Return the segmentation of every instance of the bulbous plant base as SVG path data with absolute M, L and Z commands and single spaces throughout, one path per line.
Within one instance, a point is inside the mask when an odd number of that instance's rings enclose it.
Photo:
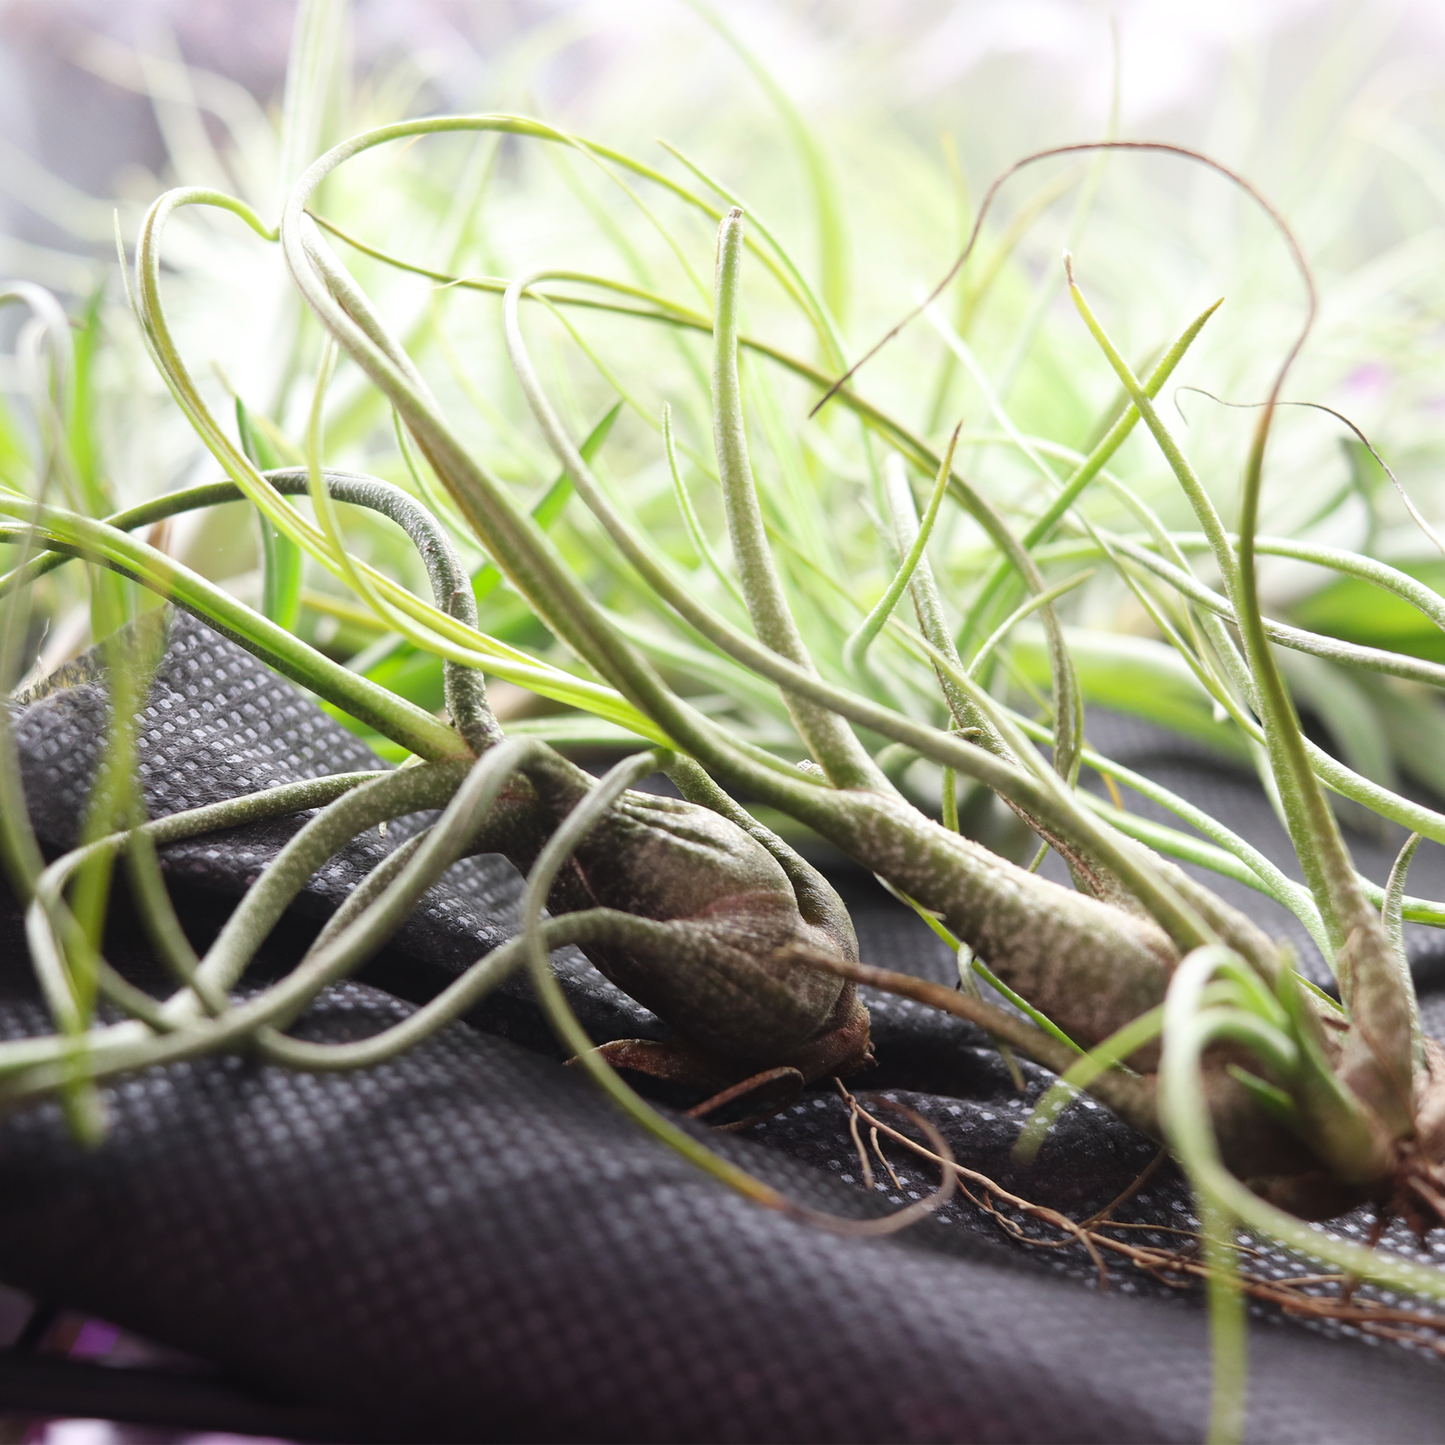
M 1445 1227 L 1445 1051 L 1436 1040 L 1426 1038 L 1423 1046 L 1424 1067 L 1415 1073 L 1414 1133 L 1398 1147 L 1398 1160 L 1387 1201 L 1390 1214 L 1404 1219 L 1421 1239 L 1432 1229 Z
M 1381 1188 L 1347 1184 L 1322 1171 L 1266 1181 L 1251 1181 L 1251 1187 L 1269 1202 L 1307 1221 L 1323 1222 L 1335 1219 L 1362 1205 L 1371 1203 L 1376 1211 L 1379 1231 L 1393 1219 L 1403 1220 L 1422 1243 L 1433 1230 L 1445 1228 L 1445 1163 L 1429 1158 L 1414 1139 L 1400 1145 L 1398 1163 L 1393 1177 Z
M 1423 1067 L 1415 1071 L 1413 1129 L 1410 1136 L 1382 1146 L 1386 1167 L 1372 1179 L 1348 1181 L 1323 1168 L 1249 1181 L 1250 1187 L 1267 1201 L 1303 1219 L 1318 1222 L 1334 1219 L 1364 1204 L 1374 1206 L 1379 1230 L 1393 1219 L 1403 1220 L 1422 1242 L 1431 1231 L 1445 1227 L 1445 1052 L 1432 1040 L 1425 1041 Z
M 1267 1202 L 1301 1219 L 1312 1222 L 1324 1222 L 1338 1217 L 1372 1200 L 1374 1192 L 1368 1188 L 1342 1183 L 1327 1171 L 1320 1169 L 1292 1175 L 1252 1179 L 1245 1181 L 1253 1191 Z
M 1386 1217 L 1398 1217 L 1404 1220 L 1422 1241 L 1432 1230 L 1445 1227 L 1445 1162 L 1427 1157 L 1414 1141 L 1410 1141 L 1402 1150 L 1401 1164 L 1394 1181 L 1394 1192 L 1386 1208 Z

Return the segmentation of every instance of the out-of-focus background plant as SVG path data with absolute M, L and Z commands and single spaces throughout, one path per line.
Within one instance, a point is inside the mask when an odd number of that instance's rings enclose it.
M 1445 48 L 1445 23 L 1432 5 L 1016 3 L 512 5 L 361 2 L 354 16 L 356 90 L 313 117 L 318 142 L 430 110 L 522 110 L 696 180 L 659 137 L 739 198 L 803 260 L 852 356 L 908 309 L 948 266 L 988 180 L 1015 158 L 1041 146 L 1112 134 L 1196 144 L 1253 178 L 1289 218 L 1319 275 L 1323 317 L 1290 394 L 1337 408 L 1369 434 L 1428 516 L 1440 515 L 1441 283 L 1436 257 L 1445 184 L 1434 62 Z M 218 185 L 272 216 L 299 158 L 278 156 L 278 116 L 293 7 L 288 0 L 251 4 L 15 0 L 1 9 L 0 269 L 58 289 L 88 322 L 94 479 L 119 506 L 210 476 L 213 468 L 146 357 L 115 272 L 113 210 L 129 245 L 144 207 L 168 184 Z M 1060 251 L 1068 245 L 1115 338 L 1143 366 L 1211 299 L 1227 298 L 1175 379 L 1237 402 L 1258 400 L 1299 316 L 1299 288 L 1263 222 L 1216 178 L 1167 158 L 1114 156 L 1046 166 L 1012 181 L 986 230 L 980 262 L 867 373 L 867 394 L 933 440 L 963 417 L 969 476 L 1006 511 L 1032 508 L 1038 472 L 1003 432 L 990 391 L 1024 435 L 1085 450 L 1117 387 L 1064 296 Z M 705 312 L 707 225 L 650 189 L 640 210 L 595 162 L 552 146 L 426 139 L 427 165 L 392 147 L 330 182 L 320 208 L 350 234 L 434 272 L 505 277 L 550 266 L 623 276 Z M 298 321 L 279 255 L 213 213 L 188 212 L 171 227 L 165 288 L 182 347 L 218 409 L 234 394 L 276 424 L 278 456 L 300 438 L 320 334 Z M 605 466 L 629 480 L 627 504 L 673 552 L 694 562 L 656 430 L 664 402 L 673 406 L 684 471 L 707 456 L 700 350 L 661 329 L 572 311 L 567 317 L 606 369 L 554 318 L 528 320 L 542 364 L 583 435 L 622 393 L 630 399 L 608 437 Z M 477 453 L 529 495 L 556 475 L 502 354 L 497 299 L 396 271 L 343 246 L 347 261 L 411 344 Z M 1261 530 L 1363 549 L 1440 584 L 1445 566 L 1367 453 L 1328 415 L 1296 410 L 1278 424 Z M 795 425 L 816 393 L 772 375 L 756 389 L 761 479 L 790 534 L 827 545 L 868 602 L 890 575 L 859 450 Z M 1144 612 L 1116 576 L 1099 576 L 1066 602 L 1086 696 L 1229 742 L 1161 649 Z M 1437 656 L 1439 634 L 1404 602 L 1297 562 L 1272 559 L 1264 571 L 1266 609 L 1322 631 Z M 440 704 L 440 666 L 389 639 L 313 566 L 297 624 L 303 635 L 422 703 Z M 1386 782 L 1404 762 L 1434 780 L 1436 757 L 1385 725 L 1359 676 L 1300 665 L 1292 682 L 1355 768 Z M 252 602 L 260 600 L 259 538 L 238 505 L 171 521 L 166 549 Z M 382 405 L 343 369 L 327 421 L 331 460 L 407 481 Z M 1181 393 L 1191 455 L 1229 519 L 1250 414 Z M 70 568 L 46 581 L 34 667 L 40 676 L 89 642 L 82 573 Z M 1190 526 L 1185 502 L 1142 433 L 1112 463 L 1176 527 Z M 935 545 L 951 595 L 962 599 L 989 561 L 981 532 L 947 510 Z M 751 331 L 816 360 L 795 307 L 763 283 L 749 293 Z M 414 561 L 384 523 L 347 522 L 358 551 L 418 584 Z M 546 647 L 535 622 L 499 588 L 482 625 L 507 641 Z M 673 655 L 694 685 L 749 705 L 738 671 Z M 645 633 L 648 600 L 592 565 L 591 584 Z M 806 560 L 792 568 L 824 631 L 857 623 L 809 583 Z M 573 507 L 555 532 L 575 563 L 589 571 L 589 522 Z M 1044 650 L 1025 624 L 1009 660 L 1017 678 L 1044 678 Z M 11 408 L 0 466 L 23 467 L 24 407 Z M 710 534 L 721 505 L 696 470 L 689 480 Z M 1098 520 L 1127 531 L 1134 526 L 1102 491 L 1091 504 Z M 779 710 L 758 700 L 753 725 L 767 735 Z M 0 389 L 19 393 L 18 364 L 6 359 Z

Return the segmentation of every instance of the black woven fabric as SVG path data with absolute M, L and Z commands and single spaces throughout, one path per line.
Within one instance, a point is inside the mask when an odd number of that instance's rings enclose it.
M 356 1075 L 301 1075 L 233 1056 L 173 1066 L 109 1088 L 110 1132 L 93 1153 L 71 1144 L 54 1105 L 27 1108 L 0 1125 L 0 1278 L 219 1363 L 234 1382 L 347 1422 L 355 1435 L 405 1439 L 1145 1441 L 1200 1439 L 1208 1400 L 1208 1350 L 1199 1302 L 1116 1268 L 1106 1293 L 1083 1252 L 1010 1245 L 982 1212 L 962 1201 L 927 1224 L 887 1240 L 843 1239 L 754 1207 L 640 1135 L 563 1065 L 523 985 L 394 1063 Z M 871 995 L 880 1067 L 859 1086 L 888 1089 L 943 1127 L 960 1161 L 1077 1218 L 1109 1202 L 1153 1158 L 1154 1147 L 1087 1100 L 1067 1111 L 1032 1171 L 1013 1166 L 1007 1150 L 1048 1076 L 1026 1065 L 1029 1090 L 1020 1096 L 995 1053 L 967 1027 L 900 1000 Z M 155 684 L 140 742 L 152 814 L 301 776 L 372 765 L 356 741 L 228 642 L 179 618 Z M 1253 1330 L 1249 1438 L 1263 1441 L 1445 1438 L 1445 1373 L 1434 1360 L 1265 1318 Z M 317 1039 L 357 1038 L 393 1022 L 506 932 L 518 880 L 496 859 L 455 867 L 392 947 L 359 980 L 328 990 L 298 1031 Z M 899 1149 L 874 1196 L 863 1191 L 841 1100 L 820 1089 L 745 1137 L 708 1135 L 712 1145 L 795 1197 L 844 1215 L 881 1212 L 933 1186 Z M 105 719 L 103 686 L 84 680 L 31 704 L 16 716 L 28 796 L 47 847 L 71 843 Z M 188 928 L 204 939 L 295 821 L 168 847 L 163 858 Z M 855 876 L 842 876 L 867 959 L 944 978 L 949 964 L 922 928 Z M 257 966 L 261 973 L 285 967 L 366 865 L 408 833 L 405 824 L 357 843 L 321 873 Z M 558 960 L 566 989 L 595 1038 L 666 1032 L 574 954 Z M 42 1030 L 13 906 L 0 919 L 0 1029 L 10 1036 Z M 1166 1167 L 1122 1214 L 1159 1227 L 1190 1221 L 1187 1191 Z M 1183 748 L 1170 756 L 1180 792 L 1198 771 L 1217 810 L 1222 776 L 1250 797 L 1248 782 Z M 121 909 L 107 951 L 138 980 L 152 968 Z M 1259 793 L 1234 826 L 1259 841 L 1269 816 Z

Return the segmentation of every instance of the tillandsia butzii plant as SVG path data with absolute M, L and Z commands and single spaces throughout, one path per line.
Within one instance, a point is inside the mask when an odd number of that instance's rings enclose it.
M 1215 1438 L 1240 1430 L 1245 1334 L 1232 1242 L 1241 1224 L 1361 1279 L 1445 1300 L 1445 1275 L 1309 1227 L 1364 1203 L 1425 1233 L 1445 1223 L 1445 1053 L 1423 1034 L 1402 944 L 1402 920 L 1445 925 L 1445 905 L 1406 895 L 1405 876 L 1419 839 L 1445 843 L 1445 817 L 1333 756 L 1303 733 L 1277 650 L 1428 688 L 1445 684 L 1440 663 L 1266 619 L 1257 583 L 1260 554 L 1297 558 L 1386 591 L 1445 629 L 1445 601 L 1410 574 L 1351 550 L 1257 535 L 1267 447 L 1285 379 L 1314 319 L 1314 282 L 1290 231 L 1247 184 L 1214 162 L 1172 146 L 1110 140 L 1031 155 L 993 185 L 950 275 L 921 309 L 990 407 L 989 428 L 950 427 L 939 405 L 916 427 L 867 395 L 843 336 L 836 286 L 820 288 L 730 190 L 679 155 L 685 179 L 538 120 L 507 114 L 430 117 L 373 127 L 315 155 L 319 109 L 305 87 L 335 29 L 329 5 L 303 6 L 287 101 L 282 169 L 290 185 L 275 226 L 249 200 L 207 187 L 171 189 L 146 213 L 125 285 L 149 353 L 181 412 L 225 476 L 117 509 L 86 422 L 94 315 L 78 332 L 47 292 L 18 283 L 0 297 L 30 309 L 18 348 L 34 420 L 29 471 L 7 464 L 0 506 L 13 565 L 1 581 L 6 686 L 20 674 L 35 594 L 79 558 L 113 707 L 107 750 L 75 850 L 47 863 L 28 825 L 9 713 L 0 709 L 0 842 L 55 1033 L 0 1045 L 0 1101 L 57 1095 L 82 1138 L 105 1128 L 99 1085 L 130 1070 L 236 1048 L 296 1069 L 365 1068 L 428 1036 L 524 966 L 568 1050 L 632 1116 L 698 1164 L 768 1207 L 799 1209 L 651 1109 L 615 1071 L 653 1073 L 756 1117 L 812 1082 L 859 1073 L 870 1059 L 865 983 L 956 1013 L 1059 1074 L 1019 1143 L 1035 1148 L 1062 1104 L 1083 1088 L 1173 1151 L 1200 1198 L 1216 1353 Z M 1211 305 L 1137 373 L 1092 309 L 1066 256 L 1067 293 L 1122 396 L 1083 453 L 1024 434 L 982 376 L 964 334 L 977 289 L 950 320 L 937 303 L 977 263 L 999 186 L 1032 166 L 1143 151 L 1211 167 L 1266 210 L 1297 267 L 1305 319 L 1254 421 L 1236 528 L 1229 528 L 1155 401 L 1214 312 Z M 350 233 L 326 211 L 353 162 L 435 136 L 539 144 L 620 184 L 704 294 L 703 310 L 655 290 L 640 259 L 630 280 L 553 268 L 500 277 L 429 268 Z M 143 593 L 193 613 L 305 688 L 407 766 L 296 783 L 150 820 L 137 782 L 135 725 L 167 626 Z M 1060 609 L 1102 573 L 1128 591 L 1220 725 L 1235 729 L 1278 802 L 1307 879 L 1302 887 L 1209 815 L 1086 746 L 1080 674 Z M 298 307 L 287 378 L 311 380 L 301 405 L 218 409 L 186 361 L 162 304 L 164 238 L 173 216 L 212 209 L 279 251 Z M 383 947 L 449 865 L 475 852 L 503 852 L 526 876 L 520 931 L 403 1022 L 365 1041 L 318 1045 L 287 1033 L 313 998 Z M 917 908 L 1014 1010 L 862 962 L 846 908 L 781 833 L 789 825 L 820 835 Z M 544 470 L 534 441 L 518 484 L 489 465 L 440 397 L 482 387 L 453 350 L 440 378 L 417 359 L 444 335 L 442 301 L 489 296 L 514 390 L 553 457 Z M 170 907 L 157 850 L 218 828 L 314 809 L 198 958 Z M 254 954 L 317 869 L 363 830 L 430 808 L 438 820 L 388 854 L 280 981 L 242 990 Z M 265 556 L 254 607 L 169 555 L 160 525 L 237 500 L 255 509 Z M 578 327 L 588 313 L 625 328 L 669 332 L 707 407 L 655 416 Z M 673 1041 L 590 1044 L 549 969 L 548 951 L 576 943 L 605 975 L 671 1025 Z M 1176 865 L 1169 854 L 1246 882 L 1294 912 L 1335 972 L 1338 1001 L 1305 980 L 1288 949 Z M 100 945 L 112 869 L 122 860 L 155 951 L 176 976 L 173 996 L 157 1001 L 111 967 Z M 546 383 L 523 319 L 544 317 L 565 332 L 621 400 L 584 426 L 563 367 Z M 1188 503 L 1197 531 L 1172 526 L 1109 466 L 1141 420 Z M 1354 870 L 1326 790 L 1411 832 L 1383 887 Z M 1073 887 L 1053 882 L 959 830 L 990 796 L 1067 865 Z M 742 329 L 745 287 L 763 272 L 807 326 L 809 357 Z M 1002 506 L 971 480 L 962 458 L 984 444 L 1010 446 L 1035 473 L 1027 507 Z M 428 309 L 397 329 L 337 252 L 428 282 Z M 603 457 L 620 410 L 657 431 L 653 472 L 634 485 L 610 478 Z M 386 429 L 390 480 L 327 464 L 328 434 Z M 1150 824 L 1078 786 L 1084 766 L 1165 805 L 1196 833 Z M 416 550 L 431 596 L 408 587 L 410 562 L 354 544 L 360 513 L 393 523 Z M 308 609 L 372 638 L 346 665 L 299 625 Z M 716 232 L 712 285 L 682 228 L 663 220 L 638 187 Z M 861 480 L 849 510 L 821 503 L 817 475 L 848 454 Z M 642 743 L 599 780 L 566 756 L 567 747 Z M 553 710 L 501 723 L 486 674 Z M 404 660 L 441 675 L 441 716 L 397 681 Z M 881 584 L 852 575 L 858 517 L 887 562 Z M 777 373 L 811 390 L 814 418 L 784 414 L 768 382 Z M 768 488 L 754 476 L 754 408 L 779 471 Z M 951 546 L 968 526 L 982 560 L 961 583 Z M 940 782 L 935 807 L 908 781 L 931 764 Z M 1133 530 L 1105 525 L 1090 504 L 1101 491 Z M 662 771 L 680 800 L 634 790 Z M 1046 660 L 1046 693 L 1027 674 L 1029 649 Z M 341 590 L 305 589 L 307 568 Z M 99 1022 L 102 997 L 127 1018 Z

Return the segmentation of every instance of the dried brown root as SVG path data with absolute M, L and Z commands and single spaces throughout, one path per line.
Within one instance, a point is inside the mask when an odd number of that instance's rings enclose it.
M 1102 1289 L 1108 1287 L 1109 1275 L 1103 1257 L 1106 1253 L 1173 1289 L 1190 1289 L 1209 1277 L 1197 1233 L 1168 1226 L 1114 1221 L 1107 1216 L 1139 1190 L 1166 1157 L 1162 1151 L 1141 1175 L 1107 1207 L 1082 1222 L 1013 1193 L 984 1174 L 942 1157 L 876 1118 L 854 1100 L 858 1118 L 925 1160 L 953 1170 L 959 1180 L 959 1191 L 1012 1238 L 1034 1249 L 1084 1248 L 1094 1262 Z M 1241 1245 L 1240 1286 L 1250 1298 L 1275 1306 L 1291 1317 L 1350 1325 L 1371 1336 L 1418 1345 L 1445 1358 L 1445 1312 L 1404 1307 L 1357 1295 L 1358 1280 L 1343 1273 L 1306 1273 L 1277 1280 L 1250 1265 L 1264 1257 L 1260 1250 Z M 1134 1244 L 1114 1236 L 1133 1231 L 1179 1236 L 1185 1241 L 1177 1250 Z M 1059 1231 L 1059 1238 L 1040 1238 L 1027 1232 L 1001 1205 Z M 1303 1292 L 1329 1284 L 1338 1285 L 1339 1293 L 1333 1296 Z M 1374 1243 L 1389 1216 L 1377 1215 Z
M 717 1069 L 697 1085 L 711 1093 L 763 1069 L 789 1065 L 810 1080 L 859 1068 L 869 1060 L 868 1017 L 851 982 L 791 965 L 786 954 L 796 946 L 849 961 L 857 958 L 857 942 L 845 908 L 821 875 L 760 827 L 746 828 L 712 806 L 627 790 L 577 845 L 548 891 L 547 906 L 553 913 L 600 912 L 581 948 L 604 976 L 655 1013 Z M 543 750 L 508 787 L 472 844 L 473 851 L 501 851 L 526 875 L 553 834 L 596 784 L 591 776 L 555 753 Z
M 785 1066 L 761 1071 L 705 1100 L 687 1111 L 689 1118 L 704 1118 L 745 1098 L 752 1099 L 755 1109 L 742 1118 L 715 1126 L 726 1131 L 739 1131 L 771 1118 L 794 1103 L 805 1086 L 804 1076 L 797 1069 Z

